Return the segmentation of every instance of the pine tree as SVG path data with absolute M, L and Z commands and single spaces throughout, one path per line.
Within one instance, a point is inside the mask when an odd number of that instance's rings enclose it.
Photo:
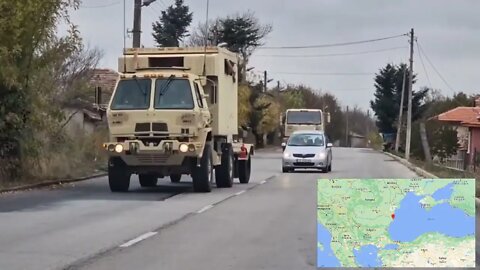
M 170 6 L 164 11 L 162 11 L 160 16 L 159 21 L 153 23 L 153 36 L 157 46 L 162 47 L 178 47 L 183 39 L 188 36 L 188 31 L 187 29 L 190 25 L 192 21 L 193 13 L 189 11 L 189 7 L 185 5 L 183 0 L 176 0 L 174 5 Z

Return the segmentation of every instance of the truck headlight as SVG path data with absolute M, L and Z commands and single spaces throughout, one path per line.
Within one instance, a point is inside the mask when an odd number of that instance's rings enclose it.
M 290 156 L 291 155 L 287 152 L 286 152 L 283 154 L 284 158 L 289 158 Z
M 117 144 L 115 147 L 115 152 L 120 153 L 123 151 L 123 146 L 121 144 Z
M 318 152 L 318 156 L 320 159 L 324 159 L 326 156 L 326 154 L 324 152 L 320 152 L 319 154 Z
M 179 148 L 180 152 L 185 153 L 189 150 L 189 146 L 186 144 L 180 144 Z

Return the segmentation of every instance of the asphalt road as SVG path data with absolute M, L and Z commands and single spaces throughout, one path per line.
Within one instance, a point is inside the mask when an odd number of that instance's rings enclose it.
M 56 188 L 0 195 L 0 269 L 223 269 L 315 269 L 316 245 L 316 179 L 328 177 L 345 178 L 373 177 L 382 178 L 398 177 L 402 178 L 415 177 L 414 173 L 389 157 L 371 150 L 334 148 L 333 172 L 326 174 L 316 172 L 281 174 L 280 152 L 258 152 L 253 162 L 253 173 L 251 183 L 247 185 L 236 184 L 232 189 L 214 189 L 212 193 L 204 194 L 192 193 L 190 183 L 173 186 L 165 179 L 160 187 L 153 189 L 141 189 L 135 180 L 133 190 L 127 194 L 113 194 L 109 192 L 105 177 Z

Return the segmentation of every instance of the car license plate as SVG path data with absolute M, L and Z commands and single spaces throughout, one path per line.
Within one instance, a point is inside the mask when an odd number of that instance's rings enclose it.
M 307 163 L 311 161 L 308 159 L 297 159 L 296 162 L 299 163 Z

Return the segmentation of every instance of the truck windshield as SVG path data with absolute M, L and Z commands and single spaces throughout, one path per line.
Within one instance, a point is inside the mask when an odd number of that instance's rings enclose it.
M 296 111 L 291 111 L 287 113 L 286 122 L 288 124 L 320 124 L 322 123 L 321 118 L 321 112 L 317 111 L 306 112 Z
M 157 79 L 155 89 L 155 96 L 154 109 L 194 109 L 194 103 L 190 83 L 190 81 L 185 79 L 174 79 L 170 81 L 168 86 L 165 84 L 168 83 L 168 79 Z M 163 93 L 159 92 L 163 89 Z
M 325 141 L 323 135 L 315 134 L 297 134 L 295 135 L 294 135 L 289 139 L 288 144 L 290 146 L 324 146 Z
M 112 101 L 110 109 L 115 110 L 145 110 L 149 108 L 150 102 L 150 97 L 151 79 L 126 79 L 119 82 Z

